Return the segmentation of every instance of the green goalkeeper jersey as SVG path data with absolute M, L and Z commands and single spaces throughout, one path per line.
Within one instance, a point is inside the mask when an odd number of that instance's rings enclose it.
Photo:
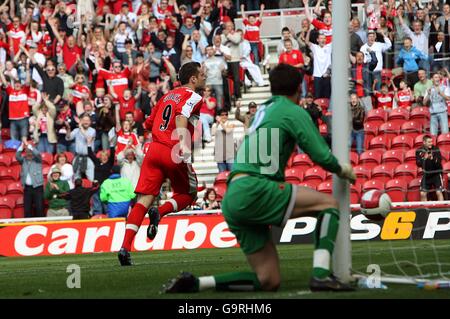
M 278 181 L 284 181 L 284 173 L 287 162 L 297 144 L 316 164 L 333 173 L 340 172 L 340 166 L 337 160 L 333 155 L 325 141 L 312 121 L 308 113 L 302 108 L 283 96 L 274 96 L 269 100 L 261 105 L 256 113 L 246 136 L 237 153 L 230 178 L 239 173 L 246 173 L 252 175 L 262 175 L 270 179 Z

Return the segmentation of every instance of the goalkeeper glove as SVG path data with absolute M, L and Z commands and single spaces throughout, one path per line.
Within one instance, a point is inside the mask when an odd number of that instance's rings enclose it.
M 356 181 L 356 176 L 354 172 L 351 164 L 341 164 L 341 169 L 339 173 L 337 173 L 337 176 L 343 179 L 349 180 L 348 181 L 352 184 L 354 184 Z

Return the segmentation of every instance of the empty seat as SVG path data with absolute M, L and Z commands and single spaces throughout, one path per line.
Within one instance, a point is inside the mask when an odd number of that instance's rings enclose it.
M 214 184 L 219 183 L 226 183 L 227 179 L 230 174 L 230 171 L 219 172 L 215 179 Z
M 369 168 L 369 169 L 381 164 L 382 157 L 383 151 L 381 150 L 370 150 L 362 153 L 359 157 L 359 165 L 363 165 Z
M 383 164 L 392 163 L 400 164 L 403 163 L 404 153 L 403 151 L 393 149 L 395 150 L 389 150 L 384 153 L 382 157 L 382 162 Z
M 401 133 L 405 135 L 412 136 L 410 137 L 414 138 L 420 134 L 422 133 L 423 126 L 419 121 L 413 120 L 412 121 L 408 121 L 402 124 L 401 127 Z
M 398 179 L 393 179 L 386 182 L 385 187 L 386 192 L 390 197 L 393 202 L 404 202 L 406 199 L 406 192 L 408 187 L 408 183 L 404 180 Z
M 317 184 L 308 182 L 303 181 L 305 182 L 303 182 L 297 185 L 301 187 L 306 187 L 311 189 L 316 190 L 317 186 Z
M 442 162 L 446 162 L 450 160 L 450 149 L 440 149 L 440 151 L 442 158 Z
M 311 160 L 307 154 L 299 154 L 295 156 L 292 165 L 292 167 L 302 167 L 304 171 L 314 166 L 313 162 Z
M 357 152 L 352 152 L 354 151 L 350 152 L 350 163 L 353 165 L 358 165 L 359 161 L 359 156 Z
M 389 138 L 390 140 L 399 134 L 400 130 L 401 124 L 394 122 L 388 121 L 390 122 L 386 122 L 381 125 L 378 132 L 378 135 L 383 135 Z
M 0 195 L 2 196 L 6 194 L 7 192 L 7 185 L 3 183 L 0 183 Z
M 358 181 L 365 182 L 367 179 L 368 181 L 371 177 L 371 169 L 368 167 L 364 165 L 359 165 L 354 167 L 353 168 L 354 172 L 357 178 L 357 183 Z
M 304 175 L 303 182 L 307 182 L 309 184 L 315 185 L 316 188 L 318 185 L 322 182 L 326 180 L 327 176 L 327 174 L 325 170 L 320 167 L 312 167 L 306 171 Z
M 391 149 L 394 150 L 400 149 L 401 150 L 408 150 L 412 148 L 414 143 L 413 137 L 412 137 L 405 134 L 403 135 L 396 136 L 392 141 L 391 144 Z
M 392 164 L 382 164 L 377 166 L 372 169 L 371 174 L 371 179 L 374 180 L 378 180 L 384 182 L 384 183 L 392 178 L 394 174 L 394 168 L 396 164 L 390 163 Z
M 326 124 L 323 124 L 319 125 L 319 131 L 322 136 L 326 136 L 328 133 L 327 126 Z
M 328 181 L 327 181 L 320 183 L 317 187 L 317 191 L 324 193 L 331 194 L 332 192 L 332 182 Z
M 0 154 L 0 166 L 10 167 L 8 166 L 10 166 L 12 161 L 10 156 L 4 154 Z
M 447 134 L 440 134 L 437 138 L 436 145 L 441 149 L 450 149 L 450 133 L 445 133 Z
M 12 212 L 13 218 L 24 218 L 24 200 L 22 195 L 20 198 L 19 196 L 16 200 L 15 206 Z
M 394 178 L 398 179 L 405 180 L 409 183 L 412 180 L 417 177 L 417 169 L 416 165 L 406 164 L 402 164 L 398 166 L 397 166 L 394 171 Z
M 388 120 L 389 122 L 393 122 L 399 124 L 401 124 L 406 121 L 410 118 L 410 114 L 408 110 L 404 108 L 398 108 L 391 110 L 389 114 L 388 115 Z
M 420 201 L 420 187 L 421 179 L 419 178 L 415 178 L 408 183 L 408 187 L 406 195 L 407 199 L 407 201 L 411 202 L 412 201 Z
M 357 204 L 360 202 L 361 194 L 361 185 L 359 184 L 354 184 L 356 185 L 351 185 L 350 190 L 350 203 L 353 204 Z
M 219 184 L 214 186 L 214 189 L 217 195 L 217 199 L 220 200 L 222 200 L 226 191 L 227 187 L 227 184 Z
M 378 135 L 370 140 L 369 146 L 369 150 L 379 149 L 384 150 L 386 150 L 390 148 L 390 139 L 386 136 L 382 135 Z
M 299 184 L 302 182 L 303 178 L 303 171 L 298 168 L 290 168 L 292 169 L 287 169 L 285 172 L 285 178 L 286 182 L 293 184 Z
M 12 211 L 15 205 L 15 199 L 12 198 L 8 196 L 4 196 L 0 198 L 0 219 L 8 219 L 12 218 Z
M 369 144 L 371 139 L 378 135 L 378 128 L 379 128 L 378 124 L 374 123 L 370 123 L 366 122 L 364 125 L 364 149 L 368 149 L 369 148 Z
M 377 190 L 383 190 L 384 188 L 384 182 L 383 182 L 379 180 L 369 180 L 364 183 L 362 187 L 362 192 L 364 192 L 364 193 L 370 190 L 376 189 Z
M 0 180 L 5 181 L 9 181 L 14 182 L 19 180 L 20 174 L 20 169 L 22 169 L 18 166 L 11 167 L 10 165 L 10 167 L 2 168 L 0 171 Z
M 423 125 L 428 122 L 429 122 L 430 116 L 429 108 L 427 107 L 417 107 L 412 109 L 410 115 L 409 120 L 413 120 L 417 121 Z
M 416 149 L 409 149 L 405 154 L 403 163 L 412 165 L 416 165 Z
M 44 165 L 51 166 L 53 163 L 53 155 L 49 153 L 41 153 L 42 163 Z
M 379 108 L 380 109 L 374 109 L 369 111 L 367 115 L 366 121 L 372 123 L 380 125 L 384 122 L 385 122 L 387 118 L 387 114 L 384 110 Z
M 446 162 L 448 163 L 444 163 L 443 166 L 443 172 L 448 173 L 450 173 L 450 162 Z

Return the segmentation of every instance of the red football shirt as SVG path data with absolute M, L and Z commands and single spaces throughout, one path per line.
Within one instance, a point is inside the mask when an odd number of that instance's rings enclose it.
M 250 42 L 259 42 L 260 40 L 260 28 L 261 22 L 259 19 L 253 24 L 252 24 L 247 20 L 249 19 L 244 19 L 243 22 L 245 31 L 245 35 L 244 38 Z
M 83 100 L 85 94 L 87 94 L 90 98 L 90 90 L 87 86 L 83 85 L 75 84 L 72 88 L 72 93 L 73 101 L 72 99 L 73 104 L 77 104 L 78 102 Z
M 29 117 L 30 115 L 30 111 L 29 107 L 28 102 L 29 87 L 23 86 L 21 90 L 15 90 L 13 87 L 9 86 L 5 89 L 9 96 L 9 120 L 17 120 Z
M 70 49 L 66 42 L 63 46 L 62 49 L 64 62 L 67 68 L 67 70 L 70 70 L 75 63 L 76 63 L 77 55 L 81 58 L 82 54 L 82 49 L 76 45 Z
M 332 42 L 332 25 L 327 25 L 323 22 L 316 19 L 315 18 L 312 22 L 313 26 L 317 29 L 318 29 L 320 34 L 322 34 L 326 36 L 326 44 L 328 44 Z
M 401 90 L 403 91 L 399 91 L 397 95 L 398 95 L 398 101 L 397 103 L 398 107 L 402 107 L 404 108 L 411 107 L 412 103 L 411 95 L 409 90 Z
M 133 97 L 127 100 L 122 96 L 119 96 L 118 100 L 120 104 L 119 114 L 121 122 L 125 120 L 126 113 L 131 112 L 133 112 L 134 114 L 135 109 L 136 99 Z
M 12 23 L 11 23 L 7 25 L 7 34 L 9 38 L 12 42 L 14 54 L 18 52 L 20 48 L 19 47 L 22 42 L 25 42 L 26 36 L 26 32 L 25 34 L 26 29 L 26 25 L 19 25 L 19 27 L 15 28 Z
M 128 78 L 131 72 L 130 71 L 128 67 L 127 66 L 124 70 L 119 73 L 117 73 L 109 71 L 102 69 L 99 72 L 99 76 L 103 77 L 105 80 L 110 81 L 111 85 L 114 89 L 114 93 L 118 96 L 123 96 L 123 92 L 128 88 Z
M 380 93 L 376 93 L 375 95 L 378 103 L 378 108 L 388 109 L 392 109 L 393 105 L 393 95 L 392 93 L 384 94 Z
M 147 118 L 144 124 L 144 127 L 152 130 L 152 135 L 153 141 L 169 146 L 171 148 L 179 143 L 179 139 L 177 138 L 172 139 L 172 133 L 176 128 L 176 116 L 182 115 L 189 119 L 188 128 L 192 141 L 194 134 L 194 128 L 195 122 L 199 117 L 200 109 L 202 105 L 202 97 L 187 87 L 178 87 L 162 97 L 152 111 L 151 116 Z
M 304 60 L 301 51 L 295 49 L 290 52 L 285 52 L 280 55 L 279 60 L 279 64 L 283 63 L 286 64 L 292 65 L 296 65 L 301 63 L 304 64 Z
M 130 138 L 131 140 L 131 145 L 135 147 L 136 146 L 138 145 L 138 138 L 136 134 L 132 132 L 123 132 L 123 130 L 121 130 L 117 133 L 117 137 L 116 152 L 117 154 L 123 151 L 130 142 Z
M 217 108 L 209 109 L 204 99 L 202 101 L 202 105 L 200 111 L 200 113 L 211 115 L 213 117 L 215 117 L 215 113 L 216 109 Z M 209 96 L 208 101 L 211 102 L 217 103 L 217 102 L 216 98 L 212 97 L 210 97 Z

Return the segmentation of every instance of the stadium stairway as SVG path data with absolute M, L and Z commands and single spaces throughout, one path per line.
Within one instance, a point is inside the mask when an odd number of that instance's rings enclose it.
M 202 185 L 204 181 L 207 187 L 212 187 L 215 179 L 218 173 L 217 163 L 214 159 L 214 150 L 215 140 L 213 136 L 212 142 L 205 144 L 205 148 L 202 149 L 201 145 L 196 147 L 194 150 L 194 159 L 193 166 L 196 172 L 199 184 Z M 268 79 L 268 74 L 263 74 L 264 81 L 266 82 L 267 86 L 261 87 L 254 87 L 247 89 L 247 92 L 242 94 L 241 107 L 241 113 L 244 114 L 248 111 L 248 104 L 252 101 L 259 105 L 269 99 L 271 95 Z M 239 142 L 244 137 L 244 128 L 242 123 L 235 119 L 235 114 L 236 108 L 233 107 L 229 114 L 229 120 L 235 125 L 234 134 L 234 138 L 235 142 Z

